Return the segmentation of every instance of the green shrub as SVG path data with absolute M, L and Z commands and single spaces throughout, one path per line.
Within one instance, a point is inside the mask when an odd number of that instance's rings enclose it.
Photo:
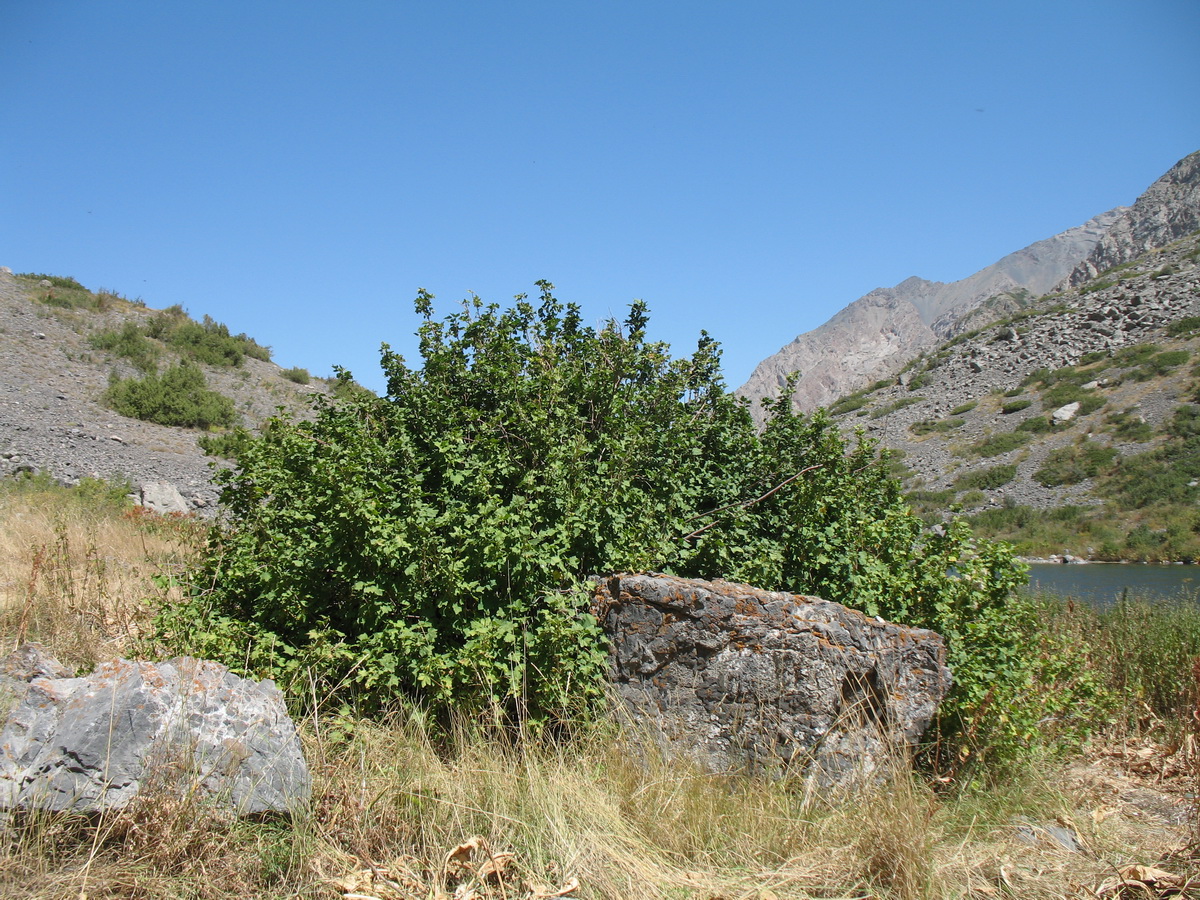
M 997 489 L 1011 482 L 1017 473 L 1017 467 L 1014 463 L 969 471 L 958 477 L 955 481 L 954 485 L 957 490 L 988 490 Z
M 946 432 L 961 427 L 965 424 L 965 420 L 960 418 L 950 418 L 939 420 L 919 420 L 910 424 L 909 429 L 914 435 L 920 436 L 936 432 Z
M 167 368 L 161 375 L 148 374 L 141 378 L 120 379 L 114 374 L 103 397 L 104 403 L 122 415 L 169 426 L 204 428 L 233 425 L 236 417 L 233 401 L 218 393 L 207 389 L 203 372 L 195 365 L 186 361 Z
M 1118 440 L 1133 442 L 1145 442 L 1151 440 L 1154 434 L 1153 430 L 1147 422 L 1130 408 L 1121 412 L 1113 413 L 1107 416 L 1105 420 L 1109 430 Z
M 969 401 L 951 410 L 949 414 L 951 416 L 957 416 L 962 415 L 975 409 L 977 405 L 977 401 Z
M 246 356 L 266 361 L 270 360 L 270 348 L 262 346 L 245 334 L 232 335 L 227 326 L 206 315 L 200 323 L 192 320 L 180 306 L 176 305 L 162 311 L 152 318 L 146 328 L 147 335 L 163 342 L 187 357 L 207 365 L 230 367 L 240 366 Z
M 876 419 L 912 405 L 922 402 L 927 398 L 921 396 L 914 397 L 904 397 L 874 409 L 870 413 L 871 419 Z
M 939 630 L 946 638 L 956 685 L 942 709 L 943 748 L 976 750 L 980 740 L 1011 754 L 1036 735 L 1041 710 L 1022 701 L 1040 663 L 1026 649 L 1022 631 L 1029 612 L 1011 593 L 1024 574 L 1007 547 L 974 540 L 962 522 L 932 534 L 907 506 L 870 441 L 847 442 L 823 411 L 808 417 L 791 411 L 790 389 L 767 407 L 769 418 L 762 434 L 721 380 L 717 344 L 704 334 L 691 358 L 673 359 L 666 345 L 646 340 L 646 307 L 636 302 L 623 326 L 587 327 L 576 307 L 560 305 L 543 282 L 540 305 L 521 300 L 507 311 L 474 299 L 459 313 L 437 321 L 429 294 L 419 294 L 421 368 L 413 369 L 385 348 L 388 395 L 331 403 L 318 397 L 312 421 L 281 419 L 238 454 L 239 469 L 220 475 L 228 520 L 212 532 L 208 557 L 190 600 L 163 612 L 159 635 L 167 644 L 303 687 L 309 697 L 330 690 L 369 709 L 412 698 L 433 710 L 499 707 L 534 724 L 572 717 L 600 699 L 606 647 L 587 609 L 589 574 L 657 570 L 688 576 L 723 577 L 850 602 L 867 613 Z
M 1189 351 L 1181 349 L 1179 350 L 1159 352 L 1150 357 L 1140 366 L 1129 373 L 1129 377 L 1135 381 L 1145 381 L 1168 374 L 1171 370 L 1187 362 L 1190 357 Z
M 838 416 L 861 409 L 868 403 L 867 399 L 862 395 L 851 395 L 835 402 L 829 409 L 831 415 Z
M 1113 354 L 1112 358 L 1114 365 L 1126 367 L 1136 366 L 1146 362 L 1161 350 L 1159 345 L 1152 343 L 1144 343 L 1121 349 Z
M 1012 389 L 1006 391 L 1002 394 L 1006 398 L 1018 397 L 1024 392 L 1024 388 L 1021 385 Z
M 198 439 L 198 446 L 206 455 L 236 460 L 242 451 L 248 446 L 252 436 L 245 428 L 239 426 L 225 432 L 201 435 Z
M 110 352 L 119 357 L 127 359 L 142 372 L 147 373 L 155 371 L 158 365 L 160 354 L 158 347 L 148 339 L 141 329 L 134 322 L 126 322 L 120 330 L 106 330 L 92 335 L 89 339 L 90 345 L 95 349 Z
M 1109 351 L 1103 350 L 1086 352 L 1080 359 L 1078 364 L 1084 367 L 1089 366 L 1106 359 L 1110 356 Z
M 311 383 L 311 376 L 309 372 L 306 368 L 296 367 L 281 370 L 280 374 L 286 379 L 298 384 L 305 385 Z
M 1081 405 L 1076 415 L 1081 416 L 1088 415 L 1103 407 L 1106 401 L 1103 395 L 1093 390 L 1085 390 L 1079 385 L 1071 381 L 1063 381 L 1042 393 L 1043 409 L 1054 410 L 1078 401 Z
M 1030 441 L 1030 435 L 1026 432 L 1004 432 L 987 437 L 968 447 L 966 452 L 971 455 L 987 458 L 1000 455 L 1022 447 Z
M 910 392 L 918 390 L 928 385 L 931 379 L 929 372 L 924 372 L 910 379 L 907 388 Z
M 1046 487 L 1077 484 L 1088 478 L 1094 477 L 1110 466 L 1118 455 L 1116 449 L 1091 441 L 1084 441 L 1074 445 L 1053 450 L 1047 457 L 1042 466 L 1032 476 L 1034 480 Z
M 42 302 L 51 306 L 67 309 L 80 309 L 97 310 L 99 303 L 96 296 L 74 278 L 33 273 L 23 273 L 16 276 L 35 291 L 35 296 Z M 43 281 L 49 281 L 51 286 L 45 287 L 39 283 Z
M 1189 336 L 1200 329 L 1200 316 L 1191 316 L 1178 320 L 1167 327 L 1167 334 L 1172 337 Z
M 1023 421 L 1017 426 L 1016 431 L 1031 434 L 1040 434 L 1048 432 L 1053 429 L 1053 424 L 1050 418 L 1046 416 L 1034 416 Z
M 1026 409 L 1032 405 L 1032 400 L 1025 398 L 1003 404 L 1001 411 L 1002 414 L 1007 415 Z

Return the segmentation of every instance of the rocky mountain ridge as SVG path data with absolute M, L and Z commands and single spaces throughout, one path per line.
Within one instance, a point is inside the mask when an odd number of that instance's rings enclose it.
M 959 509 L 969 514 L 991 507 L 1020 506 L 1046 510 L 1102 504 L 1094 475 L 1120 467 L 1121 461 L 1153 453 L 1170 441 L 1174 422 L 1200 395 L 1200 233 L 1195 233 L 1101 274 L 1090 282 L 1056 292 L 1006 318 L 961 335 L 919 356 L 897 376 L 842 398 L 829 409 L 848 430 L 862 428 L 901 456 L 898 471 L 917 500 L 928 499 L 935 510 Z M 1046 475 L 1054 461 L 1089 454 L 1104 463 L 1087 477 Z M 1179 489 L 1197 496 L 1171 498 L 1183 502 L 1200 502 L 1200 484 L 1194 482 Z M 1189 456 L 1172 464 L 1188 468 L 1198 461 Z
M 1132 207 L 1112 209 L 1075 228 L 1011 254 L 962 281 L 944 284 L 913 277 L 892 288 L 880 288 L 851 303 L 821 327 L 799 336 L 775 354 L 762 361 L 737 393 L 752 400 L 755 417 L 761 417 L 758 399 L 776 396 L 790 374 L 800 372 L 793 403 L 804 412 L 826 405 L 872 381 L 892 376 L 915 356 L 949 338 L 1016 311 L 1060 284 L 1078 285 L 1106 269 L 1176 239 L 1200 227 L 1200 154 L 1193 154 L 1178 163 L 1144 193 Z

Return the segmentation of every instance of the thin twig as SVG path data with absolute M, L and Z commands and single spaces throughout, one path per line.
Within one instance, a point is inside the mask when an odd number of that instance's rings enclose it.
M 737 507 L 748 508 L 768 498 L 778 491 L 795 481 L 805 474 L 814 470 L 823 468 L 823 464 L 816 464 L 801 470 L 773 487 L 765 493 L 758 497 L 747 501 L 739 501 L 713 510 L 698 514 L 687 520 L 692 522 L 696 519 L 718 514 Z M 698 536 L 716 525 L 718 521 L 713 521 L 707 525 L 683 537 L 682 540 L 686 541 Z

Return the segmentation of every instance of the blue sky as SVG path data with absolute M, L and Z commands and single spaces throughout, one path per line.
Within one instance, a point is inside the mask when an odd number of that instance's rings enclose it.
M 642 297 L 652 311 L 651 334 L 687 354 L 702 328 L 722 342 L 729 386 L 744 382 L 756 363 L 867 291 L 915 275 L 948 282 L 1135 197 L 1180 158 L 1200 148 L 1200 4 L 1192 0 L 1013 0 L 1009 2 L 526 2 L 164 2 L 0 0 L 0 266 L 73 277 L 162 307 L 178 303 L 273 345 L 276 361 L 326 375 L 338 363 L 378 390 L 380 341 L 415 361 L 413 296 L 423 286 L 447 312 L 471 292 L 503 304 L 544 277 L 597 323 Z

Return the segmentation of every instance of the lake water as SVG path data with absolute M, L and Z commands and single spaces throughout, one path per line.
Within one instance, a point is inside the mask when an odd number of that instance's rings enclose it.
M 1129 598 L 1140 597 L 1151 599 L 1172 599 L 1184 596 L 1195 598 L 1200 590 L 1200 565 L 1156 565 L 1100 563 L 1070 564 L 1030 563 L 1030 588 L 1074 597 L 1102 606 L 1117 602 L 1127 590 Z

